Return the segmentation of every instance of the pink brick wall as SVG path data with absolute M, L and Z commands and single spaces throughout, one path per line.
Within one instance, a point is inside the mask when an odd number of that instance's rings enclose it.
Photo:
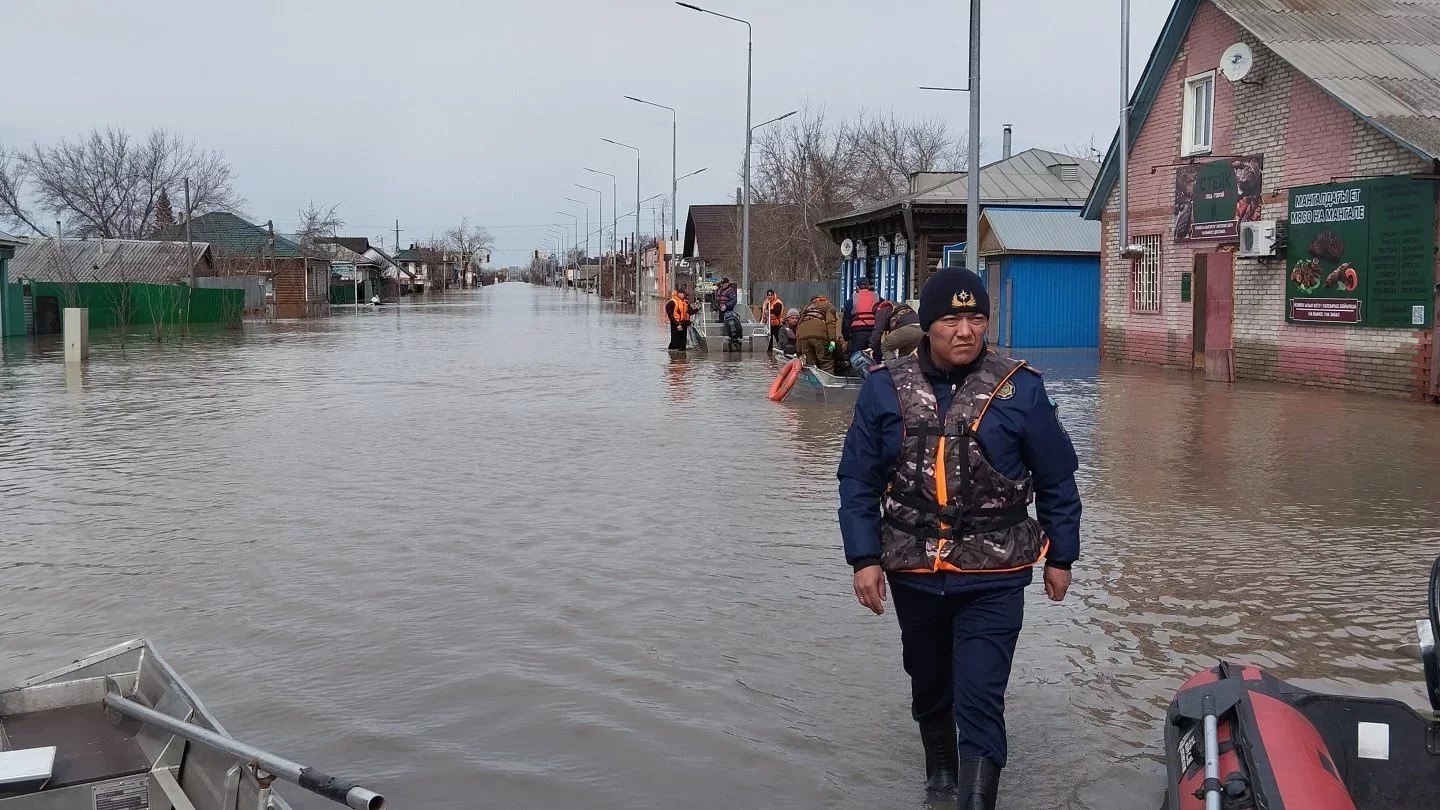
M 1180 161 L 1184 79 L 1216 68 L 1223 50 L 1239 40 L 1249 43 L 1256 62 L 1244 85 L 1217 78 L 1212 152 L 1215 156 L 1260 154 L 1264 156 L 1264 218 L 1286 219 L 1290 187 L 1327 182 L 1345 175 L 1373 176 L 1427 171 L 1427 163 L 1364 122 L 1291 67 L 1209 2 L 1202 3 L 1130 154 L 1130 227 L 1132 237 L 1160 234 L 1162 245 L 1161 312 L 1144 314 L 1130 311 L 1130 264 L 1118 258 L 1118 190 L 1112 191 L 1102 223 L 1102 354 L 1114 360 L 1191 367 L 1192 304 L 1180 301 L 1180 276 L 1193 268 L 1195 254 L 1221 250 L 1221 242 L 1174 242 L 1174 164 Z M 1302 326 L 1285 323 L 1284 262 L 1235 259 L 1234 349 L 1237 378 L 1267 379 L 1412 396 L 1422 395 L 1428 386 L 1430 337 L 1419 331 Z

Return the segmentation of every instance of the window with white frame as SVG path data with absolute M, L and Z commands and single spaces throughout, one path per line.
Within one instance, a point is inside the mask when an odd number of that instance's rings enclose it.
M 1211 152 L 1214 115 L 1215 71 L 1211 71 L 1185 79 L 1184 92 L 1182 146 L 1182 156 L 1207 153 Z
M 1131 286 L 1131 308 L 1134 313 L 1160 313 L 1161 259 L 1161 238 L 1159 234 L 1134 237 L 1134 243 L 1142 247 L 1145 253 L 1139 258 L 1132 261 Z

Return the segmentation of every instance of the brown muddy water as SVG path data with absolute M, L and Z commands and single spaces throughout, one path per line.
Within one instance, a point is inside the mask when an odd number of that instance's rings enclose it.
M 150 636 L 238 737 L 377 787 L 399 808 L 915 807 L 921 768 L 893 613 L 873 618 L 854 602 L 836 528 L 834 468 L 850 411 L 842 405 L 767 402 L 770 361 L 701 356 L 671 361 L 658 324 L 556 291 L 510 283 L 428 304 L 205 335 L 161 345 L 100 335 L 88 367 L 67 375 L 58 343 L 6 341 L 0 369 L 0 683 L 10 683 L 129 637 Z M 1406 402 L 1262 385 L 1222 386 L 1155 370 L 1099 365 L 1085 353 L 1034 353 L 1082 457 L 1085 548 L 1070 601 L 1055 607 L 1034 586 L 1007 703 L 1012 752 L 1000 803 L 1007 808 L 1156 809 L 1162 792 L 1159 718 L 1180 679 L 1219 656 L 1258 663 L 1309 686 L 1421 701 L 1419 665 L 1397 655 L 1421 612 L 1428 560 L 1440 549 L 1440 410 Z M 297 808 L 330 806 L 290 789 Z

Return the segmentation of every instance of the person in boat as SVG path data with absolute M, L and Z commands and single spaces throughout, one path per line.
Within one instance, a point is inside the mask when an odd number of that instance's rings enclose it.
M 778 340 L 778 347 L 783 354 L 792 356 L 796 354 L 797 337 L 796 332 L 799 320 L 800 312 L 797 308 L 789 308 L 780 330 Z
M 894 358 L 872 372 L 859 393 L 837 473 L 840 498 L 839 519 L 846 560 L 852 567 L 856 600 L 879 616 L 889 592 L 900 625 L 904 667 L 911 679 L 912 715 L 918 723 L 925 757 L 927 792 L 944 797 L 953 796 L 962 810 L 993 810 L 1007 756 L 1004 698 L 1034 565 L 1043 564 L 1044 591 L 1053 602 L 1065 598 L 1079 551 L 1081 502 L 1074 479 L 1078 458 L 1038 372 L 990 350 L 985 341 L 991 302 L 978 275 L 959 268 L 939 271 L 923 286 L 918 315 L 924 334 L 914 354 Z M 1027 513 L 1033 499 L 1038 520 Z
M 915 349 L 924 333 L 920 326 L 919 316 L 914 308 L 904 303 L 895 303 L 880 310 L 870 344 L 872 358 L 877 363 L 899 356 L 907 355 Z
M 837 314 L 825 295 L 815 295 L 800 313 L 796 331 L 797 339 L 797 351 L 807 365 L 815 366 L 828 373 L 835 373 L 834 353 L 839 339 L 839 327 Z
M 876 308 L 880 300 L 874 291 L 868 278 L 860 278 L 857 283 L 857 289 L 850 301 L 846 303 L 843 311 L 841 335 L 855 350 L 862 351 L 868 348 L 876 322 Z
M 670 328 L 670 340 L 668 348 L 673 352 L 685 352 L 687 347 L 688 331 L 691 325 L 691 314 L 687 295 L 685 291 L 677 289 L 672 294 L 672 298 L 665 304 L 665 309 Z
M 717 322 L 724 324 L 727 315 L 737 307 L 737 287 L 726 277 L 722 277 L 721 281 L 714 294 L 714 299 L 717 309 Z
M 763 307 L 764 314 L 770 327 L 770 336 L 767 345 L 767 352 L 771 351 L 779 341 L 779 336 L 785 313 L 784 303 L 772 288 L 767 291 Z

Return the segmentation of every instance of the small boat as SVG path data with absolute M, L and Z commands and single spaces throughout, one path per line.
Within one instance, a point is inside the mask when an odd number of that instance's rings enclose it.
M 67 666 L 0 692 L 0 810 L 290 810 L 290 805 L 275 793 L 272 783 L 278 778 L 357 810 L 382 810 L 386 800 L 375 792 L 250 746 L 231 737 L 179 676 L 146 640 L 136 639 L 78 660 Z
M 1440 626 L 1440 559 L 1436 559 L 1430 577 L 1428 618 L 1416 622 L 1421 643 L 1415 649 L 1422 661 L 1431 711 L 1424 714 L 1397 700 L 1325 694 L 1294 686 L 1256 667 L 1223 662 L 1191 677 L 1179 690 L 1169 708 L 1165 732 L 1169 810 L 1239 810 L 1244 807 L 1271 810 L 1426 810 L 1440 807 L 1440 660 L 1434 637 Z
M 801 368 L 794 386 L 793 393 L 820 400 L 854 396 L 864 384 L 864 378 L 857 376 L 840 376 L 828 373 L 814 366 L 806 365 Z M 775 358 L 783 363 L 794 359 L 795 355 L 786 354 L 776 348 L 771 351 Z

